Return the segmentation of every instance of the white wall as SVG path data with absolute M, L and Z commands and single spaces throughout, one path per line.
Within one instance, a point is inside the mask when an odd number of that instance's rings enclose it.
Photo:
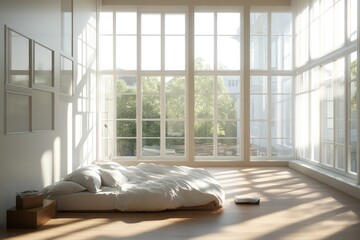
M 39 189 L 61 178 L 67 173 L 81 165 L 85 165 L 95 160 L 96 154 L 96 35 L 93 34 L 96 27 L 96 14 L 97 0 L 74 0 L 74 32 L 75 88 L 75 96 L 70 98 L 60 98 L 59 81 L 60 77 L 59 73 L 61 44 L 61 1 L 35 0 L 14 0 L 8 1 L 0 0 L 0 112 L 0 225 L 5 226 L 6 210 L 14 205 L 16 192 L 31 189 Z M 55 51 L 55 130 L 53 131 L 9 135 L 5 135 L 4 126 L 5 114 L 4 110 L 5 60 L 4 27 L 5 25 L 34 40 L 41 43 Z

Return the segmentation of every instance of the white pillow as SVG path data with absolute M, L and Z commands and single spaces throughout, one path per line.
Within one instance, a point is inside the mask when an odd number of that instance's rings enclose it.
M 69 194 L 79 192 L 86 190 L 86 188 L 81 185 L 71 181 L 60 181 L 51 185 L 47 192 L 47 194 L 54 195 Z
M 77 169 L 71 173 L 66 176 L 65 176 L 63 180 L 67 181 L 71 181 L 79 184 L 86 188 L 89 192 L 97 192 L 100 190 L 101 186 L 101 178 L 99 174 L 98 169 L 92 166 L 88 166 L 90 167 L 85 167 Z
M 101 175 L 102 185 L 112 187 L 118 187 L 127 182 L 128 180 L 124 175 L 117 170 L 103 169 L 99 169 L 100 175 Z

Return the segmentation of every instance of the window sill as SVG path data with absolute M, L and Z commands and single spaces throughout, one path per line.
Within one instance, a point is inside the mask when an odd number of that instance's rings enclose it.
M 356 198 L 360 199 L 360 185 L 357 185 L 355 180 L 350 178 L 324 169 L 308 163 L 298 160 L 289 161 L 289 167 L 302 173 L 318 180 L 337 189 L 346 193 Z

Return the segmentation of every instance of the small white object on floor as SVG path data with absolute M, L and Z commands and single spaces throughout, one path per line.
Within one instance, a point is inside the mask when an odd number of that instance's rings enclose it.
M 238 195 L 234 197 L 234 200 L 236 204 L 259 204 L 260 202 L 260 198 L 258 197 L 256 197 L 248 195 Z

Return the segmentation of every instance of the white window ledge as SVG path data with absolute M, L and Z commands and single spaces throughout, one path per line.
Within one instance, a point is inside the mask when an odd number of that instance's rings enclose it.
M 346 193 L 356 198 L 360 199 L 360 185 L 357 185 L 355 180 L 350 178 L 327 170 L 311 164 L 297 160 L 289 161 L 289 167 L 302 173 L 318 180 L 337 189 Z

